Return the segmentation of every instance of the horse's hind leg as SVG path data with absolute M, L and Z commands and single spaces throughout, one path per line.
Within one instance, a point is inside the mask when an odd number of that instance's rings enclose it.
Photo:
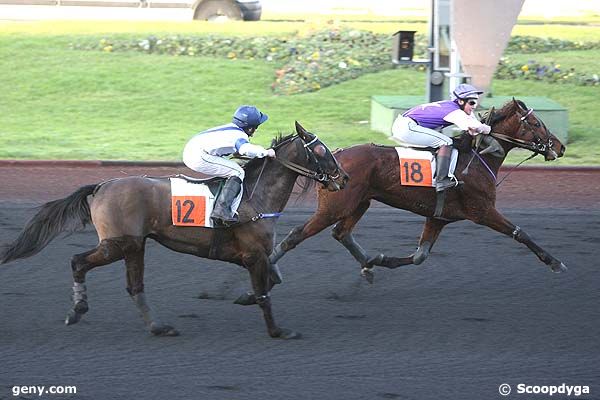
M 419 265 L 428 257 L 431 250 L 444 226 L 451 222 L 449 221 L 428 217 L 424 225 L 417 250 L 414 254 L 408 257 L 414 265 Z
M 411 264 L 418 265 L 425 261 L 444 226 L 451 222 L 430 217 L 426 219 L 420 239 L 418 247 L 415 253 L 407 257 L 392 257 L 381 255 L 381 258 L 377 258 L 373 259 L 371 265 L 374 266 L 380 266 L 392 269 Z
M 109 264 L 119 260 L 123 258 L 123 253 L 120 246 L 115 242 L 111 240 L 102 240 L 95 249 L 73 256 L 71 261 L 71 265 L 74 283 L 73 290 L 73 308 L 68 312 L 65 320 L 65 324 L 69 325 L 77 323 L 88 310 L 87 293 L 85 284 L 85 280 L 87 272 L 96 267 Z
M 545 250 L 536 244 L 520 227 L 513 224 L 495 209 L 492 209 L 482 218 L 475 221 L 476 223 L 487 226 L 503 234 L 510 236 L 517 241 L 524 244 L 543 262 L 550 267 L 553 272 L 558 273 L 566 271 L 567 267 L 559 260 L 555 258 Z
M 143 319 L 152 334 L 159 336 L 175 336 L 179 335 L 178 331 L 172 327 L 161 323 L 156 317 L 147 302 L 144 290 L 144 261 L 145 239 L 141 238 L 132 238 L 124 244 L 123 248 L 126 267 L 127 283 L 127 290 L 136 306 L 140 312 Z

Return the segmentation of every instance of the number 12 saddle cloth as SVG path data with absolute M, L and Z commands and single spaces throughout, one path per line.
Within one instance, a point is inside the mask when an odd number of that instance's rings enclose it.
M 170 179 L 171 185 L 171 208 L 173 225 L 180 226 L 213 227 L 210 216 L 214 206 L 216 195 L 219 189 L 219 185 L 207 184 L 175 177 Z

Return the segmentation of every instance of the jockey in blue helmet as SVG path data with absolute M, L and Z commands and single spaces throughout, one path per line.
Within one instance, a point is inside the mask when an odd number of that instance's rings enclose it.
M 459 84 L 452 93 L 451 100 L 447 100 L 419 105 L 410 109 L 396 119 L 392 128 L 392 135 L 410 146 L 439 148 L 436 159 L 436 191 L 442 191 L 459 184 L 455 177 L 450 177 L 449 172 L 452 150 L 452 139 L 440 132 L 443 128 L 454 124 L 462 130 L 468 131 L 471 135 L 488 134 L 491 130 L 490 126 L 480 122 L 474 115 L 474 111 L 478 104 L 479 96 L 483 92 L 468 84 Z
M 268 120 L 268 116 L 253 106 L 243 105 L 235 111 L 231 123 L 215 127 L 199 133 L 192 137 L 185 146 L 183 153 L 183 161 L 188 168 L 212 177 L 223 177 L 227 179 L 215 204 L 211 217 L 216 224 L 228 225 L 238 221 L 237 212 L 243 193 L 243 187 L 242 183 L 245 175 L 244 169 L 235 162 L 223 157 L 236 153 L 252 158 L 275 157 L 275 150 L 266 148 L 249 143 L 249 140 L 261 124 Z

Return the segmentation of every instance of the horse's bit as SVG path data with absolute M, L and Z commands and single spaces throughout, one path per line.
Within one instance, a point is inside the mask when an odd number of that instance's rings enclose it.
M 335 181 L 340 176 L 339 165 L 335 159 L 337 170 L 337 174 L 331 175 L 323 172 L 320 164 L 318 160 L 315 156 L 310 146 L 317 142 L 318 138 L 315 134 L 313 139 L 307 143 L 302 143 L 306 153 L 307 160 L 312 161 L 317 167 L 315 171 L 287 160 L 275 157 L 276 162 L 277 161 L 287 168 L 299 174 L 322 183 L 326 183 L 331 181 Z M 265 157 L 259 176 L 249 197 L 251 199 L 263 173 L 268 158 Z M 295 136 L 281 143 L 277 147 L 282 145 L 299 137 L 300 136 Z M 322 142 L 321 144 L 326 147 Z
M 536 133 L 531 124 L 527 121 L 527 117 L 533 113 L 533 109 L 528 109 L 525 115 L 520 116 L 520 136 L 525 131 L 526 127 L 530 128 L 530 132 L 534 135 L 534 140 L 528 141 L 511 137 L 501 133 L 491 132 L 490 136 L 516 145 L 521 148 L 531 151 L 536 155 L 539 154 L 544 155 L 548 149 L 552 149 L 553 142 L 549 134 L 546 144 Z M 547 128 L 534 113 L 533 115 L 537 122 L 544 127 L 545 131 L 548 132 Z
M 276 158 L 274 159 L 287 168 L 299 174 L 322 183 L 326 183 L 338 179 L 340 175 L 339 170 L 339 165 L 337 164 L 337 160 L 334 159 L 337 168 L 337 172 L 334 176 L 324 172 L 319 161 L 316 157 L 311 146 L 318 141 L 318 137 L 314 134 L 314 138 L 309 142 L 303 144 L 306 154 L 306 159 L 316 166 L 316 171 L 284 159 Z M 290 140 L 293 140 L 297 137 L 295 137 Z M 322 142 L 321 144 L 326 147 Z

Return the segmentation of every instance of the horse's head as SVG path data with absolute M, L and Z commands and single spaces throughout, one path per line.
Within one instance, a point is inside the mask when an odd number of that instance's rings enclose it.
M 325 144 L 319 140 L 317 136 L 307 131 L 296 120 L 295 125 L 297 135 L 296 146 L 290 146 L 285 155 L 277 153 L 277 160 L 288 167 L 303 175 L 320 183 L 326 188 L 331 191 L 336 191 L 342 189 L 348 181 L 349 177 L 346 173 L 339 165 L 337 161 L 331 152 Z
M 492 136 L 503 141 L 511 144 L 511 147 L 518 147 L 526 149 L 538 154 L 543 155 L 546 161 L 554 160 L 564 155 L 566 148 L 555 135 L 552 134 L 538 116 L 521 101 L 513 99 L 502 107 L 496 115 L 492 115 L 491 121 L 492 129 Z

